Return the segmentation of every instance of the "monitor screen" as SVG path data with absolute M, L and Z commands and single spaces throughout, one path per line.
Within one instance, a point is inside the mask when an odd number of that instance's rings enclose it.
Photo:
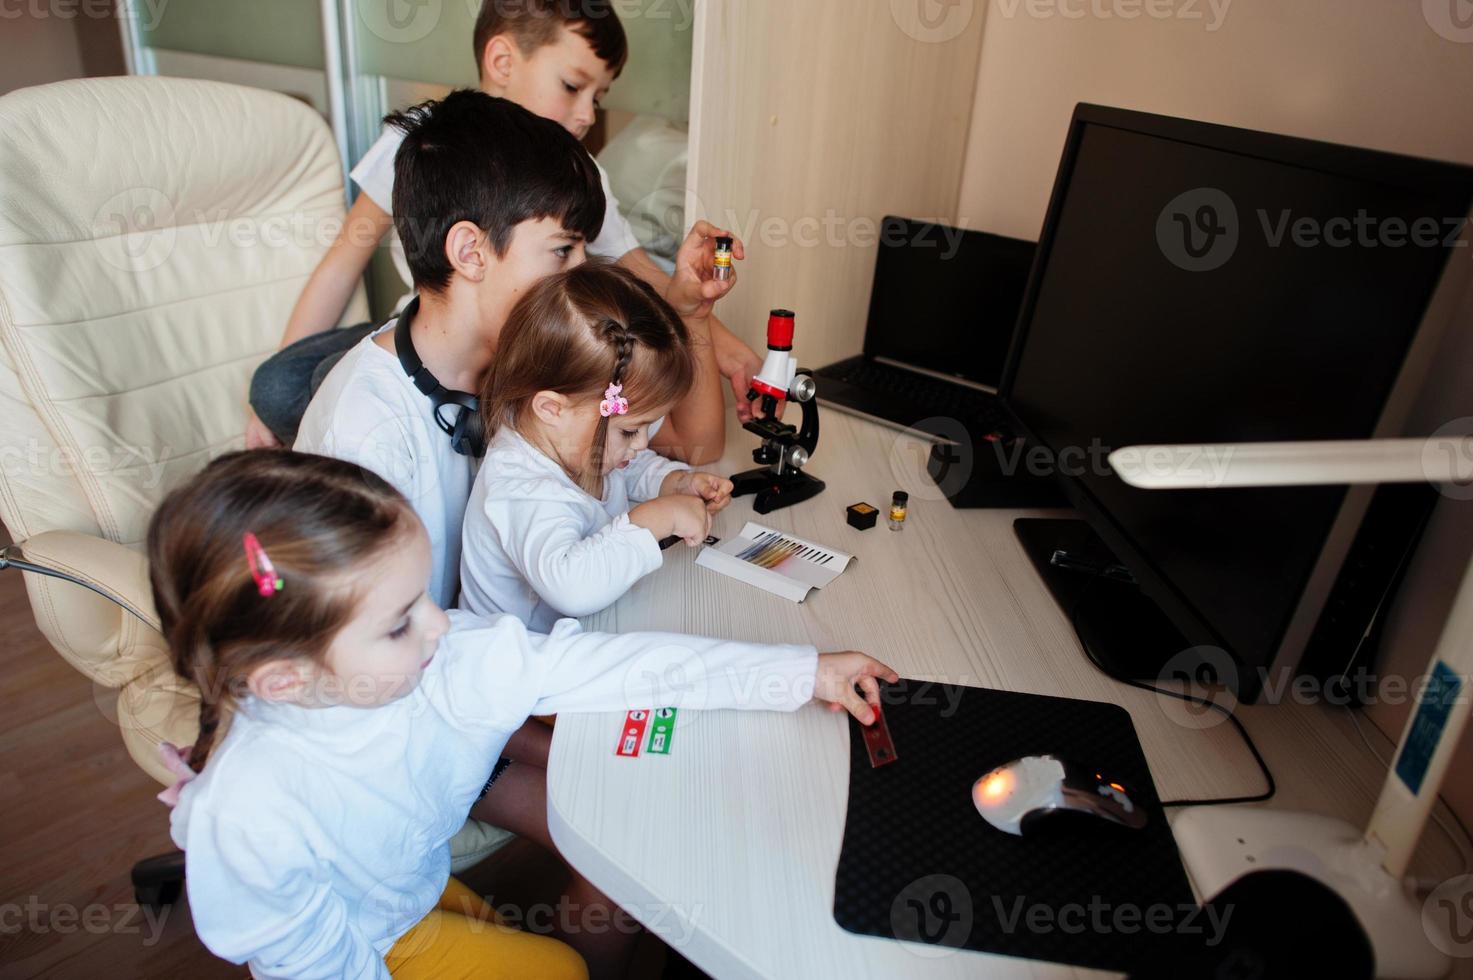
M 1473 171 L 1364 151 L 1083 105 L 1075 115 L 1004 385 L 1003 397 L 1027 435 L 1057 451 L 1076 446 L 1088 463 L 1065 475 L 1066 491 L 1192 642 L 1218 644 L 1254 668 L 1271 664 L 1346 494 L 1345 486 L 1155 492 L 1131 489 L 1108 471 L 1103 451 L 1135 444 L 1357 439 L 1374 433 L 1473 199 Z
M 1035 250 L 1035 243 L 984 233 L 888 216 L 882 223 L 864 352 L 995 388 L 999 383 Z

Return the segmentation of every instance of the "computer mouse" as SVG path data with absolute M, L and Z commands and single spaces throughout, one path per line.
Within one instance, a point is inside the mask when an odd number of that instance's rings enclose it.
M 1052 755 L 1022 757 L 995 769 L 975 781 L 972 791 L 974 805 L 985 820 L 999 830 L 1019 837 L 1045 823 L 1051 815 L 1063 812 L 1077 812 L 1132 829 L 1140 829 L 1147 821 L 1147 812 L 1134 802 L 1123 784 L 1099 771 L 1064 761 Z

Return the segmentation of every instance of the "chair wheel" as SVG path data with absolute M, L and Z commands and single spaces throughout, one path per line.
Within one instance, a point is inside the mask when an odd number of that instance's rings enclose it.
M 178 901 L 184 880 L 184 855 L 181 850 L 168 854 L 143 860 L 134 865 L 131 872 L 135 900 L 139 906 L 158 911 Z
M 177 902 L 180 895 L 182 882 L 159 882 L 135 887 L 134 894 L 136 904 L 141 908 L 147 908 L 157 912 Z

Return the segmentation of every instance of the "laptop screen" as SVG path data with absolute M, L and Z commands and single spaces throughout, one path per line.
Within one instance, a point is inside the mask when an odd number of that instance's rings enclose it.
M 889 216 L 883 220 L 864 350 L 868 357 L 880 356 L 994 388 L 998 387 L 1035 252 L 1035 243 Z

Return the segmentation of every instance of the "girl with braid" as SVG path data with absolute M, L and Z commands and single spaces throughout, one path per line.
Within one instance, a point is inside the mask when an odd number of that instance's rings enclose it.
M 466 509 L 461 555 L 461 607 L 477 614 L 512 613 L 536 631 L 548 631 L 559 618 L 584 616 L 604 609 L 662 563 L 661 539 L 676 537 L 695 547 L 708 535 L 712 515 L 730 503 L 732 482 L 657 455 L 647 447 L 663 416 L 685 397 L 692 383 L 694 364 L 688 332 L 673 309 L 648 285 L 620 267 L 592 262 L 543 280 L 522 298 L 508 319 L 480 399 L 491 443 Z
M 870 724 L 881 678 L 896 681 L 895 672 L 858 652 L 818 655 L 811 646 L 769 646 L 654 633 L 617 636 L 583 633 L 567 622 L 550 636 L 534 635 L 514 617 L 442 612 L 428 592 L 433 561 L 429 536 L 408 501 L 372 472 L 350 462 L 278 449 L 224 455 L 166 499 L 150 524 L 148 547 L 153 596 L 176 672 L 201 691 L 200 738 L 183 756 L 164 746 L 184 777 L 170 790 L 172 839 L 185 851 L 188 897 L 196 932 L 209 950 L 263 978 L 577 978 L 622 976 L 638 929 L 576 872 L 565 894 L 574 921 L 558 916 L 557 939 L 504 925 L 481 897 L 449 877 L 450 844 L 509 737 L 531 714 L 675 706 L 682 695 L 652 673 L 633 669 L 641 655 L 658 648 L 688 678 L 702 678 L 702 707 L 793 710 L 816 696 Z

